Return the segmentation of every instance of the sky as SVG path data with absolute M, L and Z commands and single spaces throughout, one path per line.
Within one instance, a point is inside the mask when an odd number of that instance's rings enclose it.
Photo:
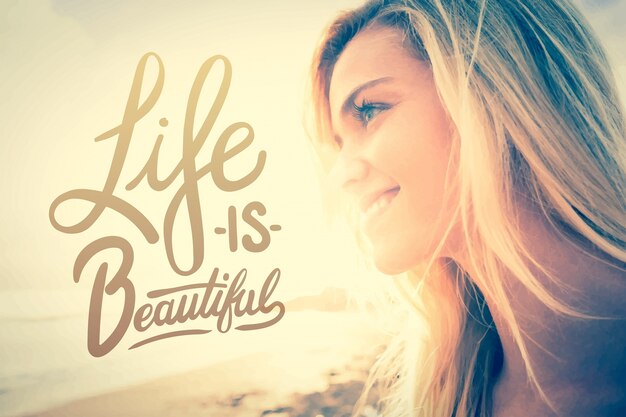
M 92 2 L 66 1 L 9 1 L 1 4 L 0 55 L 3 61 L 0 91 L 5 99 L 0 104 L 3 123 L 0 146 L 1 190 L 6 202 L 0 209 L 2 232 L 0 239 L 0 288 L 53 289 L 74 287 L 70 274 L 76 255 L 90 242 L 114 230 L 129 240 L 135 250 L 134 277 L 149 279 L 153 289 L 181 279 L 167 265 L 162 241 L 148 246 L 127 222 L 114 213 L 105 213 L 92 228 L 80 234 L 64 234 L 54 229 L 47 216 L 50 205 L 59 194 L 77 188 L 102 189 L 116 141 L 93 142 L 95 137 L 120 123 L 136 65 L 145 52 L 158 53 L 164 65 L 164 89 L 154 109 L 137 125 L 118 187 L 120 195 L 148 216 L 159 230 L 174 190 L 183 180 L 160 194 L 142 185 L 132 192 L 123 192 L 123 183 L 130 181 L 146 162 L 158 133 L 165 135 L 160 173 L 169 172 L 181 157 L 183 123 L 190 87 L 202 63 L 213 55 L 223 55 L 232 63 L 232 80 L 225 103 L 213 129 L 197 158 L 198 166 L 208 163 L 218 134 L 234 122 L 247 122 L 254 130 L 254 143 L 228 166 L 227 175 L 240 176 L 252 167 L 259 151 L 267 151 L 267 161 L 259 179 L 243 190 L 228 194 L 218 189 L 207 175 L 201 182 L 202 204 L 208 229 L 226 223 L 228 205 L 235 205 L 240 212 L 250 201 L 259 201 L 267 207 L 266 221 L 282 225 L 264 253 L 230 252 L 222 236 L 207 237 L 207 255 L 199 276 L 217 267 L 235 272 L 247 266 L 262 279 L 274 266 L 284 270 L 280 289 L 288 297 L 321 291 L 325 286 L 349 286 L 342 276 L 351 276 L 359 255 L 341 247 L 342 238 L 324 229 L 315 159 L 302 125 L 305 88 L 309 61 L 320 32 L 337 10 L 351 4 L 325 1 L 305 5 L 281 1 L 258 2 L 246 1 L 223 2 L 189 1 L 173 9 L 166 1 Z M 222 69 L 213 70 L 207 80 L 195 118 L 198 127 L 214 100 Z M 61 223 L 77 219 L 90 207 L 74 202 L 63 205 L 58 213 Z M 191 250 L 181 231 L 177 251 L 181 264 L 189 263 Z M 156 72 L 153 60 L 147 71 L 144 91 L 148 91 Z M 169 121 L 165 129 L 157 123 L 163 116 Z

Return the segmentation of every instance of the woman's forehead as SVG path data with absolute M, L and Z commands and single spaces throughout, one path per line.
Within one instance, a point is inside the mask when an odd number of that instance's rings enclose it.
M 406 48 L 403 33 L 398 29 L 387 27 L 374 26 L 363 30 L 352 39 L 346 46 L 336 62 L 331 76 L 329 90 L 329 102 L 331 114 L 338 115 L 343 102 L 356 88 L 373 80 L 384 78 L 389 78 L 399 80 L 408 80 L 419 75 L 419 62 Z
M 397 29 L 376 27 L 363 30 L 350 41 L 339 56 L 333 68 L 330 85 L 330 91 L 336 90 L 344 84 L 351 81 L 355 83 L 372 74 L 390 69 L 388 65 L 390 59 L 396 60 L 398 55 L 402 52 L 402 34 Z

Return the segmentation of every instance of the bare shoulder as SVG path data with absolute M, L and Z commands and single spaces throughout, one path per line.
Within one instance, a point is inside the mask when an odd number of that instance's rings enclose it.
M 512 303 L 521 327 L 538 382 L 560 413 L 556 413 L 548 407 L 526 381 L 504 371 L 494 389 L 494 417 L 531 415 L 544 416 L 607 416 L 626 415 L 626 264 L 612 257 L 587 241 L 563 234 L 548 233 L 548 228 L 538 226 L 534 231 L 530 230 L 534 255 L 539 263 L 560 282 L 556 283 L 538 269 L 533 272 L 554 297 L 578 311 L 595 318 L 574 317 L 558 313 L 545 305 L 520 286 L 512 288 Z

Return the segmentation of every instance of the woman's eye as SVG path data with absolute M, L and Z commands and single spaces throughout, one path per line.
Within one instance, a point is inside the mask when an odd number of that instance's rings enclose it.
M 388 109 L 389 105 L 382 103 L 371 103 L 363 100 L 361 105 L 353 104 L 353 109 L 354 117 L 365 127 L 367 127 L 368 123 L 381 112 Z

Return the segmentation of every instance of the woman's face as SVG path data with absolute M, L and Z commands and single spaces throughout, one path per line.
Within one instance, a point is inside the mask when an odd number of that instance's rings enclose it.
M 388 274 L 403 272 L 430 257 L 441 239 L 452 217 L 451 210 L 454 206 L 450 200 L 444 201 L 446 179 L 451 151 L 451 124 L 437 94 L 429 66 L 426 62 L 416 59 L 402 44 L 402 34 L 397 29 L 372 27 L 362 31 L 349 42 L 337 61 L 331 79 L 329 95 L 332 128 L 341 150 L 331 173 L 334 182 L 345 191 L 359 208 L 361 229 L 370 242 L 377 268 Z M 454 163 L 451 163 L 449 177 L 454 178 Z

